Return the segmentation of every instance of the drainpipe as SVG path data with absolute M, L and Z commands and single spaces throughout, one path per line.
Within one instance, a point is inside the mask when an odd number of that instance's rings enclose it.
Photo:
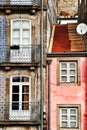
M 41 44 L 40 49 L 40 107 L 41 119 L 41 123 L 40 130 L 43 130 L 43 118 L 44 104 L 44 98 L 43 100 L 44 96 L 44 92 L 43 79 L 43 0 L 41 0 L 41 13 L 40 26 L 40 43 L 41 41 L 40 46 Z
M 51 115 L 50 117 L 51 107 L 49 106 L 51 106 L 50 93 L 51 95 L 50 88 L 50 75 L 51 77 L 50 65 L 52 61 L 53 60 L 47 60 L 48 70 L 48 130 L 51 130 L 50 127 L 51 124 L 50 123 Z

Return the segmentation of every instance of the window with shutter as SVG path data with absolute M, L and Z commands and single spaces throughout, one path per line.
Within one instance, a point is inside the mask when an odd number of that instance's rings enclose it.
M 10 114 L 9 118 L 13 120 L 17 119 L 20 120 L 26 120 L 30 119 L 31 107 L 30 102 L 31 104 L 31 77 L 21 75 L 19 76 L 15 76 L 11 77 L 11 82 L 10 80 L 11 84 L 10 82 L 11 87 L 10 92 Z

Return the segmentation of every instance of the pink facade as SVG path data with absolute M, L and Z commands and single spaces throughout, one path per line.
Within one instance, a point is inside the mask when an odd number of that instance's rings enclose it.
M 47 80 L 47 90 L 49 91 L 50 97 L 50 102 L 49 100 L 50 104 L 50 130 L 60 130 L 59 125 L 59 120 L 58 116 L 59 112 L 58 111 L 57 106 L 61 104 L 62 105 L 79 105 L 80 107 L 79 123 L 79 127 L 74 130 L 87 130 L 87 58 L 83 57 L 78 58 L 80 59 L 78 71 L 80 72 L 80 84 L 78 85 L 62 85 L 62 86 L 57 84 L 58 77 L 57 72 L 58 71 L 57 66 L 58 68 L 57 63 L 58 57 L 50 58 L 48 56 L 48 60 L 52 60 L 51 64 L 50 65 L 50 75 L 47 76 L 50 76 L 50 82 L 49 87 L 50 85 L 50 90 L 48 90 L 48 77 Z M 49 115 L 48 111 L 49 113 L 48 106 L 48 100 L 47 103 L 47 112 Z M 47 74 L 48 72 L 48 66 L 47 68 Z M 48 93 L 47 91 L 47 95 L 48 97 Z M 75 129 L 71 129 L 69 130 L 73 130 Z M 64 130 L 66 130 L 65 128 Z

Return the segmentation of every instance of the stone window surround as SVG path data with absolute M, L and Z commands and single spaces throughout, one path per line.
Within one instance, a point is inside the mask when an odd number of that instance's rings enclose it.
M 60 113 L 60 108 L 77 108 L 77 113 L 78 123 L 78 127 L 77 128 L 73 128 L 73 130 L 80 130 L 81 128 L 81 105 L 79 104 L 57 104 L 57 130 L 68 130 L 66 129 L 71 130 L 71 128 L 63 128 L 61 127 L 60 129 L 60 114 L 59 111 Z M 58 121 L 58 119 L 59 119 L 59 120 Z
M 76 57 L 60 57 L 62 58 L 57 58 L 57 76 L 58 74 L 57 79 L 57 85 L 59 86 L 63 85 L 64 87 L 64 85 L 71 86 L 75 85 L 80 86 L 81 82 L 80 77 L 81 79 L 80 74 L 80 58 Z M 73 61 L 77 62 L 77 82 L 75 83 L 60 83 L 60 62 L 59 64 L 60 61 L 65 62 L 63 61 L 68 62 L 73 62 L 71 61 L 75 62 Z

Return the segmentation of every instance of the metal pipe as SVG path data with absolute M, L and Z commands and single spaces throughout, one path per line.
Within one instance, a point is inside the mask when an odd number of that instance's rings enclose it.
M 52 61 L 53 60 L 47 60 L 48 70 L 48 130 L 51 130 L 50 126 L 51 124 L 50 125 L 51 115 L 51 106 L 50 108 L 51 104 L 51 97 L 50 93 L 51 95 L 50 86 L 50 75 L 51 77 L 50 65 Z
M 41 125 L 40 130 L 43 130 L 43 113 L 44 109 L 43 111 L 44 106 L 44 102 L 43 97 L 44 99 L 44 93 L 43 80 L 43 0 L 41 0 L 41 17 L 40 26 L 41 30 L 40 28 L 40 36 L 41 34 L 40 39 L 41 37 L 40 41 L 41 39 L 41 44 L 40 55 L 41 59 L 40 66 L 40 97 L 41 99 L 40 98 L 41 102 L 40 110 L 41 112 Z

